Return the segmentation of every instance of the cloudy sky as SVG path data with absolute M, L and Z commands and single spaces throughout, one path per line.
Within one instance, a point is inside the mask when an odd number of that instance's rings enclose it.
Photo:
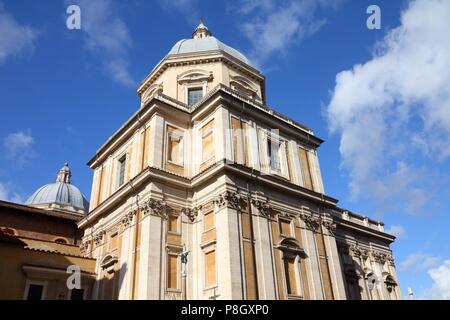
M 319 152 L 326 193 L 341 200 L 340 206 L 385 222 L 387 230 L 399 237 L 393 247 L 403 293 L 412 286 L 417 298 L 450 299 L 450 236 L 448 232 L 450 205 L 450 40 L 449 35 L 450 0 L 318 0 L 262 0 L 214 1 L 186 0 L 132 1 L 96 0 L 52 1 L 0 0 L 0 106 L 1 110 L 0 143 L 0 199 L 23 203 L 38 186 L 54 180 L 58 169 L 68 160 L 73 172 L 73 181 L 89 197 L 92 174 L 86 164 L 96 150 L 139 106 L 135 88 L 179 39 L 190 37 L 201 16 L 216 37 L 246 54 L 266 74 L 268 105 L 314 129 L 316 134 L 326 141 Z M 81 31 L 66 29 L 67 6 L 78 3 L 82 11 Z M 381 30 L 368 30 L 366 8 L 375 3 L 381 8 L 382 20 Z

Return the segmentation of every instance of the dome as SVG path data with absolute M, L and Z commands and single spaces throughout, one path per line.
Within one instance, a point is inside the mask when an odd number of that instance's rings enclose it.
M 194 53 L 198 52 L 215 51 L 219 50 L 224 52 L 230 55 L 240 61 L 248 65 L 253 66 L 246 56 L 241 53 L 235 49 L 223 43 L 213 36 L 206 26 L 201 22 L 194 32 L 192 39 L 184 39 L 177 42 L 172 48 L 168 54 L 168 56 L 173 55 Z
M 76 213 L 86 214 L 89 209 L 89 203 L 77 187 L 71 184 L 71 172 L 67 163 L 60 169 L 55 183 L 46 184 L 33 193 L 33 195 L 24 204 L 36 207 L 48 209 L 58 209 Z

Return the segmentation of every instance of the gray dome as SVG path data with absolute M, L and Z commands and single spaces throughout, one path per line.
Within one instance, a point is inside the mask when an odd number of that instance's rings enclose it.
M 89 211 L 89 203 L 77 187 L 70 183 L 71 172 L 66 162 L 64 166 L 59 172 L 55 183 L 46 184 L 33 193 L 33 194 L 26 202 L 27 205 L 49 209 L 57 209 L 85 214 Z
M 225 52 L 235 58 L 244 63 L 253 67 L 250 61 L 241 53 L 235 49 L 223 43 L 216 38 L 212 36 L 208 29 L 201 22 L 194 32 L 192 39 L 184 39 L 177 42 L 173 47 L 168 54 L 169 55 L 187 54 L 191 53 L 211 51 L 215 51 L 219 50 Z

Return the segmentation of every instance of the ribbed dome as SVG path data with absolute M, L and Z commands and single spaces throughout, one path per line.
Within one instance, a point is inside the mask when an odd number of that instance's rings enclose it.
M 59 172 L 55 183 L 47 184 L 39 188 L 26 202 L 27 205 L 43 208 L 52 209 L 57 209 L 86 214 L 89 209 L 89 204 L 78 188 L 70 183 L 71 172 L 66 162 L 64 166 Z
M 241 53 L 235 49 L 223 43 L 216 38 L 212 36 L 207 27 L 206 28 L 202 22 L 194 32 L 192 39 L 184 39 L 177 42 L 172 48 L 168 54 L 169 55 L 187 54 L 191 53 L 211 51 L 215 51 L 219 50 L 225 52 L 230 55 L 244 63 L 249 65 L 253 67 L 250 61 Z

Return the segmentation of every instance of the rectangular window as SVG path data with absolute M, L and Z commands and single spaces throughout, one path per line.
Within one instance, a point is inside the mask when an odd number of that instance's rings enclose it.
M 213 132 L 214 120 L 210 120 L 207 124 L 203 126 L 201 130 L 202 142 L 202 163 L 207 161 L 214 157 L 214 141 Z
M 281 219 L 280 220 L 280 231 L 283 236 L 290 237 L 292 236 L 291 226 L 291 222 L 289 220 Z
M 304 183 L 304 187 L 308 189 L 313 190 L 313 187 L 311 174 L 310 169 L 307 152 L 304 148 L 299 148 L 299 153 L 301 165 L 302 174 L 303 174 Z
M 183 165 L 183 138 L 181 132 L 176 128 L 169 126 L 167 128 L 168 133 L 168 137 L 167 141 L 168 145 L 167 150 L 167 157 L 168 161 L 178 165 Z
M 28 286 L 28 290 L 26 298 L 26 300 L 43 300 L 44 290 L 44 285 L 38 284 L 29 284 Z
M 247 123 L 235 117 L 231 117 L 232 134 L 233 142 L 233 151 L 234 161 L 237 163 L 247 165 L 248 163 L 248 150 L 247 152 L 248 144 L 247 127 Z
M 119 187 L 123 185 L 125 181 L 126 160 L 126 156 L 124 156 L 118 160 L 118 185 Z
M 191 106 L 195 104 L 201 100 L 203 96 L 203 89 L 201 88 L 189 88 L 188 91 L 188 105 Z
M 216 259 L 215 250 L 212 250 L 212 251 L 205 253 L 205 287 L 211 287 L 216 285 Z
M 178 289 L 178 256 L 174 254 L 170 254 L 168 255 L 168 259 L 167 268 L 168 272 L 167 277 L 168 275 L 167 285 L 168 289 Z
M 169 232 L 178 233 L 178 226 L 179 216 L 177 215 L 169 215 L 168 220 L 168 230 Z
M 270 169 L 276 172 L 281 172 L 280 155 L 280 142 L 275 140 L 273 140 L 269 138 L 268 137 L 267 142 L 269 165 Z
M 212 211 L 209 212 L 204 214 L 204 231 L 210 230 L 210 229 L 214 228 L 215 224 L 215 221 L 214 212 Z
M 72 289 L 71 292 L 70 300 L 84 300 L 84 289 Z
M 285 272 L 287 289 L 287 293 L 290 295 L 299 295 L 297 283 L 297 273 L 296 266 L 295 257 L 285 257 L 284 261 L 285 263 Z

